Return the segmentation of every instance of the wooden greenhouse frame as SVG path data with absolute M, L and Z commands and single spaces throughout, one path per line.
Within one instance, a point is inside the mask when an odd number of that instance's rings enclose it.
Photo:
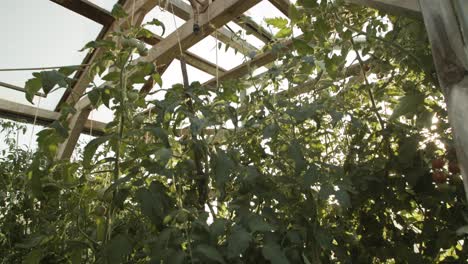
M 105 38 L 117 28 L 132 24 L 141 24 L 146 14 L 158 5 L 164 5 L 171 12 L 186 21 L 173 33 L 164 38 L 157 36 L 143 40 L 152 47 L 148 55 L 137 60 L 156 64 L 161 74 L 174 59 L 180 59 L 179 44 L 182 48 L 184 61 L 194 67 L 212 75 L 218 75 L 218 78 L 207 81 L 203 85 L 208 88 L 217 82 L 245 76 L 251 67 L 267 66 L 277 58 L 272 52 L 261 52 L 248 42 L 233 37 L 233 33 L 224 26 L 231 20 L 250 32 L 264 43 L 269 43 L 273 38 L 269 32 L 245 17 L 243 13 L 262 0 L 231 0 L 211 1 L 205 12 L 199 14 L 198 23 L 201 30 L 196 35 L 193 30 L 194 19 L 191 5 L 181 0 L 118 0 L 127 12 L 134 14 L 131 20 L 115 20 L 109 12 L 85 0 L 49 0 L 98 23 L 104 26 L 97 39 Z M 468 3 L 464 0 L 345 0 L 349 3 L 366 6 L 377 9 L 383 12 L 408 16 L 418 19 L 424 19 L 428 35 L 432 46 L 434 62 L 437 70 L 439 82 L 445 94 L 462 173 L 464 177 L 465 190 L 468 190 L 468 129 L 464 113 L 468 112 L 468 74 Z M 72 154 L 81 133 L 92 130 L 98 133 L 103 132 L 107 124 L 87 119 L 92 109 L 87 96 L 81 97 L 91 81 L 89 73 L 90 67 L 88 66 L 74 76 L 75 82 L 72 91 L 66 91 L 54 112 L 0 99 L 0 115 L 9 118 L 20 118 L 30 122 L 34 121 L 46 125 L 59 118 L 60 105 L 65 102 L 75 106 L 77 112 L 69 118 L 70 136 L 59 148 L 58 159 L 69 159 Z M 256 54 L 252 59 L 230 70 L 226 70 L 187 50 L 209 35 L 212 35 L 245 55 Z M 287 17 L 290 4 L 290 0 L 268 0 Z M 83 64 L 90 64 L 102 55 L 98 48 L 84 58 Z M 153 79 L 143 86 L 147 93 L 153 87 Z M 23 89 L 12 85 L 4 84 L 7 88 L 18 90 Z M 295 93 L 306 92 L 300 86 Z M 283 43 L 286 48 L 291 45 L 290 41 Z

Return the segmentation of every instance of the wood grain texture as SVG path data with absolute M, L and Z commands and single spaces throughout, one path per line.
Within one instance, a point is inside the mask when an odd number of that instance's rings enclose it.
M 464 187 L 468 200 L 468 95 L 468 56 L 463 34 L 463 23 L 459 23 L 466 18 L 459 17 L 462 12 L 468 13 L 468 5 L 453 6 L 457 1 L 420 0 L 420 5 L 429 38 L 432 48 L 433 57 L 439 80 L 445 95 L 449 119 L 453 132 L 458 161 L 464 180 Z
M 36 124 L 46 126 L 56 120 L 60 117 L 60 113 L 57 112 L 39 108 L 39 110 L 36 106 L 30 105 L 26 105 L 9 101 L 8 100 L 0 99 L 0 117 L 18 121 L 32 123 L 36 120 Z M 88 133 L 92 130 L 97 134 L 102 134 L 106 125 L 107 124 L 97 121 L 85 120 L 84 124 L 84 128 L 83 132 Z
M 408 16 L 420 19 L 422 18 L 419 6 L 418 0 L 344 0 L 349 3 L 356 4 L 373 8 L 377 9 L 383 12 L 388 13 L 395 15 L 401 15 Z

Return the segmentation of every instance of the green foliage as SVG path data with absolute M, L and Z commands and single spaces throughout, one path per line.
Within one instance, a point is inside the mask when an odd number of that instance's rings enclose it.
M 67 116 L 77 110 L 64 106 L 60 119 L 38 134 L 38 150 L 34 153 L 23 151 L 12 140 L 0 159 L 0 238 L 2 263 L 305 263 L 461 263 L 468 258 L 467 205 L 460 175 L 449 172 L 446 167 L 437 170 L 450 176 L 445 182 L 436 184 L 432 179 L 431 161 L 438 157 L 457 162 L 443 97 L 437 86 L 427 38 L 421 21 L 392 16 L 334 1 L 299 0 L 291 9 L 291 21 L 278 18 L 267 19 L 267 23 L 280 30 L 275 40 L 264 48 L 275 53 L 279 61 L 260 77 L 223 82 L 218 90 L 208 90 L 196 82 L 188 86 L 176 84 L 157 99 L 147 101 L 136 88 L 151 77 L 161 87 L 161 78 L 152 64 L 135 62 L 135 57 L 147 54 L 137 39 L 153 34 L 144 28 L 130 28 L 126 34 L 115 33 L 112 40 L 90 42 L 85 49 L 101 48 L 103 55 L 91 68 L 91 75 L 97 75 L 107 82 L 91 89 L 87 94 L 94 108 L 103 104 L 115 112 L 115 119 L 107 125 L 105 134 L 91 140 L 72 162 L 55 160 L 58 148 L 68 135 Z M 27 99 L 42 88 L 46 93 L 56 86 L 65 86 L 69 72 L 37 73 L 27 84 Z M 290 37 L 294 26 L 304 33 L 290 42 L 292 51 L 287 49 L 282 39 Z M 114 17 L 126 17 L 118 5 L 113 12 Z M 350 67 L 345 58 L 357 56 Z M 162 26 L 158 20 L 153 25 Z

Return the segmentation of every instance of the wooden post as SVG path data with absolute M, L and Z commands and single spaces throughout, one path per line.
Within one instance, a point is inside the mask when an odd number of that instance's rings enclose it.
M 433 56 L 440 84 L 445 94 L 449 118 L 452 128 L 459 165 L 463 176 L 465 190 L 468 200 L 468 100 L 468 45 L 467 41 L 468 25 L 468 4 L 463 0 L 420 0 L 419 2 L 428 34 L 431 43 Z

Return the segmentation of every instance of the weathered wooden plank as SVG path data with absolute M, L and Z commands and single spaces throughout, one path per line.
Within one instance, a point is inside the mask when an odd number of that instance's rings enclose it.
M 422 18 L 419 6 L 418 0 L 345 0 L 346 2 L 374 8 L 384 12 L 396 15 L 402 15 L 409 16 L 417 18 Z
M 58 150 L 57 159 L 69 159 L 71 156 L 81 133 L 84 128 L 85 123 L 91 111 L 89 99 L 86 97 L 80 101 L 80 98 L 88 86 L 93 80 L 94 76 L 90 73 L 91 67 L 86 67 L 78 80 L 75 84 L 70 95 L 65 101 L 71 105 L 74 105 L 77 110 L 77 112 L 69 118 L 69 137 L 65 142 L 60 145 Z M 135 12 L 132 1 L 128 1 L 124 8 L 127 13 L 131 13 L 132 15 L 125 19 L 115 21 L 105 32 L 103 38 L 109 35 L 116 30 L 122 28 L 124 29 L 132 24 L 141 24 L 145 15 L 144 11 Z M 102 56 L 103 52 L 101 49 L 96 49 L 93 53 L 90 59 L 91 64 L 95 60 Z M 86 101 L 85 108 L 79 105 Z
M 3 87 L 17 91 L 25 93 L 26 92 L 25 88 L 20 87 L 18 86 L 3 82 L 0 82 L 0 86 Z M 36 96 L 45 97 L 45 95 L 41 92 L 36 92 L 35 94 Z
M 467 30 L 460 21 L 466 20 L 460 15 L 468 13 L 468 5 L 464 4 L 455 7 L 454 4 L 460 4 L 455 1 L 425 0 L 420 0 L 420 5 L 426 27 L 431 44 L 434 61 L 438 75 L 440 85 L 443 89 L 446 100 L 449 120 L 453 129 L 453 133 L 458 160 L 464 180 L 465 191 L 468 199 L 468 105 L 468 47 L 462 34 Z
M 87 66 L 81 71 L 76 74 L 74 78 L 78 80 L 75 82 L 71 91 L 67 90 L 64 94 L 62 98 L 57 106 L 56 110 L 60 110 L 60 108 L 63 102 L 67 102 L 70 106 L 77 102 L 84 92 L 88 86 L 93 80 L 95 76 L 90 73 L 91 67 Z M 113 32 L 121 27 L 124 28 L 130 26 L 131 23 L 137 24 L 141 24 L 144 18 L 145 13 L 139 11 L 134 14 L 134 16 L 129 18 L 116 21 L 109 26 L 103 29 L 97 39 L 103 39 L 109 36 Z M 102 49 L 96 49 L 89 53 L 85 59 L 86 64 L 91 64 L 104 54 Z M 133 6 L 128 3 L 132 2 L 130 0 L 124 7 L 127 13 L 131 13 Z M 133 17 L 133 21 L 129 22 L 131 21 Z
M 289 17 L 289 9 L 291 4 L 290 0 L 269 0 L 272 4 L 286 16 Z
M 88 1 L 84 0 L 79 1 L 75 0 L 49 0 L 64 7 L 72 11 L 96 22 L 104 26 L 108 26 L 114 22 L 114 19 L 110 13 L 106 10 Z
M 6 118 L 18 121 L 25 121 L 29 123 L 33 123 L 35 119 L 37 124 L 46 126 L 56 120 L 60 117 L 60 113 L 44 109 L 38 108 L 36 106 L 28 105 L 21 104 L 6 100 L 0 98 L 0 115 L 2 118 Z M 106 124 L 98 121 L 86 120 L 85 119 L 83 132 L 88 133 L 92 130 L 94 134 L 102 134 L 106 125 Z

